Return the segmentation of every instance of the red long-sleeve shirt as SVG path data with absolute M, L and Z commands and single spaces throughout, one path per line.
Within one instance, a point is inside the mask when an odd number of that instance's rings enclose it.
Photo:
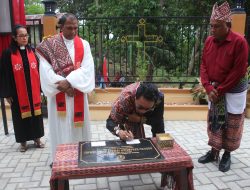
M 229 33 L 224 41 L 220 42 L 212 36 L 210 36 L 206 39 L 202 57 L 202 63 L 200 69 L 201 82 L 205 88 L 208 94 L 215 88 L 211 84 L 211 82 L 218 82 L 219 86 L 216 88 L 220 96 L 231 90 L 247 72 L 248 60 L 248 45 L 246 40 L 240 35 L 229 30 Z

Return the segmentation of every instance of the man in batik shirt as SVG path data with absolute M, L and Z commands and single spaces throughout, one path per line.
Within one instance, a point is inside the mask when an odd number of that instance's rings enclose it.
M 209 139 L 208 143 L 212 148 L 207 154 L 199 158 L 198 162 L 203 164 L 217 160 L 221 148 L 225 150 L 219 165 L 219 170 L 225 172 L 230 169 L 231 159 L 230 152 L 236 150 L 240 145 L 243 130 L 244 118 L 244 112 L 246 104 L 247 87 L 248 83 L 246 75 L 247 71 L 248 51 L 248 46 L 244 37 L 231 31 L 231 13 L 230 8 L 227 2 L 225 2 L 219 6 L 216 2 L 213 8 L 212 16 L 210 20 L 211 34 L 206 40 L 203 52 L 201 68 L 200 69 L 202 83 L 205 88 L 208 95 L 209 101 L 208 126 L 207 130 Z
M 156 133 L 164 133 L 164 122 L 163 118 L 164 110 L 164 97 L 163 93 L 159 92 L 156 86 L 152 84 L 148 83 L 141 83 L 137 82 L 139 83 L 134 83 L 124 88 L 120 95 L 113 104 L 112 109 L 106 124 L 107 129 L 122 140 L 131 140 L 135 138 L 145 138 L 143 123 L 151 125 L 152 134 L 155 138 Z

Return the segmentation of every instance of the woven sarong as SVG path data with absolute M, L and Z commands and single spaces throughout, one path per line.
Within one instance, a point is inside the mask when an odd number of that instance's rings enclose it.
M 243 131 L 243 127 L 244 123 L 245 113 L 239 114 L 232 114 L 228 113 L 227 123 L 227 127 L 225 129 L 221 129 L 216 132 L 212 132 L 210 127 L 209 124 L 207 130 L 209 139 L 208 144 L 209 145 L 214 148 L 218 150 L 224 149 L 231 152 L 239 148 L 242 136 Z
M 209 140 L 208 144 L 214 148 L 218 150 L 224 149 L 228 151 L 233 151 L 237 149 L 240 145 L 242 134 L 244 121 L 245 113 L 239 114 L 232 114 L 227 112 L 225 97 L 226 96 L 221 96 L 217 102 L 215 103 L 211 103 L 211 105 L 208 114 L 208 125 L 207 129 Z M 235 87 L 230 90 L 230 93 L 239 93 L 245 91 L 248 87 L 248 82 L 247 75 L 245 75 L 239 82 Z
M 224 95 L 220 97 L 216 103 L 211 102 L 211 105 L 209 110 L 208 119 L 209 124 L 210 128 L 211 131 L 216 133 L 219 130 L 227 127 L 227 119 L 228 115 L 227 110 L 225 98 L 225 95 Z M 247 75 L 241 78 L 241 79 L 235 87 L 231 89 L 229 93 L 239 93 L 245 91 L 248 87 L 248 82 Z
M 221 129 L 226 128 L 227 116 L 227 112 L 225 100 L 225 96 L 221 96 L 217 102 L 215 103 L 211 102 L 211 105 L 209 111 L 209 123 L 210 129 L 212 132 L 216 132 Z

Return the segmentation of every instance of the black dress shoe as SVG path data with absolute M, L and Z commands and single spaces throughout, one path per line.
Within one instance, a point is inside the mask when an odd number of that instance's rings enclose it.
M 231 158 L 230 153 L 224 154 L 226 153 L 224 153 L 221 160 L 219 164 L 219 170 L 223 172 L 227 172 L 230 168 L 231 162 Z
M 217 160 L 216 157 L 212 152 L 213 151 L 209 151 L 205 154 L 207 155 L 201 156 L 198 160 L 198 162 L 203 164 L 215 161 Z

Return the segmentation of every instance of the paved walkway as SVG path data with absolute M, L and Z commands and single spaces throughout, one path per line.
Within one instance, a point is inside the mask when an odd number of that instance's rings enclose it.
M 205 165 L 197 163 L 197 159 L 209 149 L 207 145 L 206 125 L 206 121 L 165 121 L 166 130 L 172 134 L 177 142 L 191 155 L 194 165 L 194 182 L 196 190 L 241 190 L 250 190 L 250 127 L 249 129 L 250 120 L 246 118 L 244 133 L 242 143 L 240 148 L 232 154 L 232 161 L 231 170 L 226 173 L 219 172 L 217 163 L 210 163 Z M 32 146 L 32 142 L 29 142 L 29 149 L 24 154 L 18 151 L 19 144 L 15 143 L 15 140 L 11 121 L 8 121 L 10 135 L 5 137 L 2 123 L 0 126 L 0 190 L 48 190 L 51 171 L 49 165 L 49 149 L 48 130 L 45 126 L 46 135 L 43 139 L 46 143 L 46 148 L 42 149 L 36 149 Z M 156 173 L 151 174 L 135 175 L 111 177 L 82 179 L 80 180 L 70 180 L 70 186 L 72 190 L 155 190 L 159 188 L 160 182 L 160 174 Z M 114 139 L 114 136 L 109 133 L 105 128 L 105 122 L 92 122 L 92 140 L 97 140 Z M 151 135 L 150 128 L 146 126 L 146 133 L 149 138 Z M 45 124 L 48 122 L 45 119 Z

